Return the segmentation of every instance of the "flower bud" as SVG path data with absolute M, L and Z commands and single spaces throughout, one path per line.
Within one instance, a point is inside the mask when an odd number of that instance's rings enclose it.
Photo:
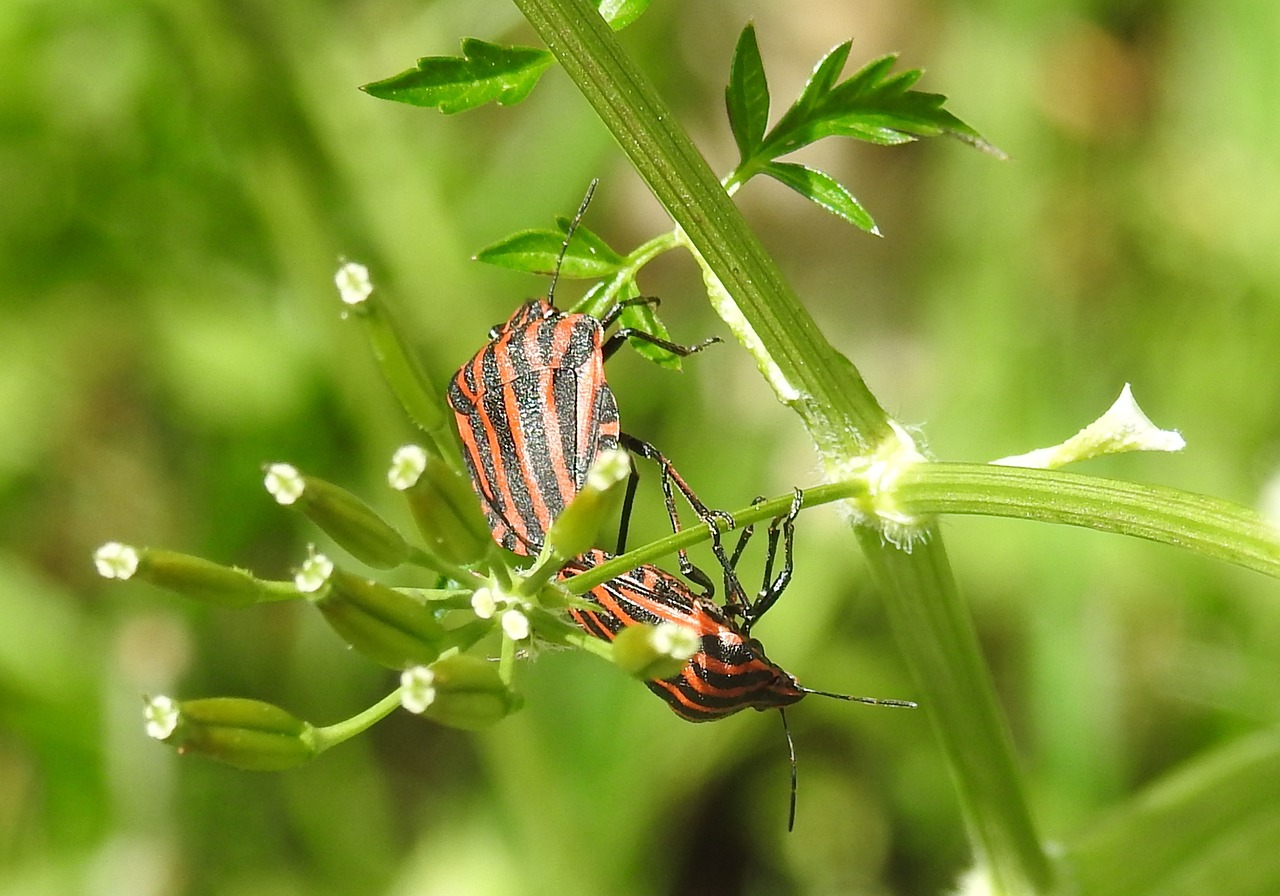
M 298 574 L 297 583 L 340 637 L 360 653 L 387 667 L 397 669 L 430 663 L 438 657 L 444 645 L 445 631 L 431 610 L 414 598 L 371 580 L 334 568 L 332 562 L 321 553 L 309 557 Z
M 520 608 L 509 608 L 503 614 L 500 621 L 505 635 L 513 641 L 527 640 L 531 633 L 529 619 Z
M 505 685 L 493 664 L 466 654 L 456 654 L 437 661 L 428 667 L 413 667 L 402 673 L 402 705 L 408 710 L 444 725 L 465 729 L 477 729 L 490 726 L 521 706 L 523 700 Z
M 261 701 L 238 698 L 213 698 L 179 702 L 160 695 L 149 700 L 145 710 L 147 735 L 175 747 L 180 754 L 195 753 L 245 770 L 277 770 L 298 766 L 318 754 L 313 726 L 275 706 Z
M 473 563 L 481 559 L 491 547 L 492 539 L 473 488 L 465 476 L 453 469 L 440 457 L 416 445 L 405 445 L 395 453 L 388 475 L 390 485 L 404 493 L 420 532 L 429 551 L 448 561 L 461 564 Z
M 291 465 L 278 463 L 269 466 L 265 478 L 265 487 L 281 505 L 296 504 L 311 520 L 353 556 L 370 566 L 385 569 L 393 568 L 405 562 L 410 553 L 409 545 L 399 533 L 370 507 L 350 492 L 326 481 L 304 475 Z
M 244 606 L 255 603 L 268 595 L 264 584 L 245 571 L 221 565 L 195 556 L 164 550 L 134 548 L 114 541 L 101 546 L 94 554 L 95 564 L 100 575 L 121 580 L 136 579 L 167 589 L 190 599 L 219 606 Z
M 345 305 L 360 305 L 374 292 L 367 267 L 360 263 L 347 261 L 341 266 L 335 276 L 335 284 Z
M 666 679 L 678 674 L 700 647 L 699 637 L 692 628 L 665 621 L 657 626 L 642 624 L 629 625 L 619 631 L 613 642 L 613 661 L 630 675 L 643 680 Z
M 598 533 L 605 520 L 613 514 L 624 493 L 624 485 L 631 471 L 629 454 L 621 448 L 600 452 L 590 467 L 584 486 L 554 522 L 547 534 L 547 542 L 554 554 L 562 558 L 574 557 L 594 547 Z

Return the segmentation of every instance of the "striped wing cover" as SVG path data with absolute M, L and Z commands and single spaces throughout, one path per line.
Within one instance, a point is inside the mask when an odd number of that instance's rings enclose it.
M 695 722 L 712 721 L 750 707 L 761 711 L 793 704 L 806 696 L 793 677 L 766 657 L 759 642 L 742 634 L 713 603 L 694 595 L 680 578 L 647 564 L 593 588 L 583 596 L 599 605 L 599 611 L 570 610 L 575 620 L 586 632 L 609 641 L 627 624 L 673 622 L 695 629 L 702 644 L 679 675 L 645 684 L 683 718 Z M 569 563 L 560 574 L 562 580 L 608 560 L 611 555 L 595 549 Z
M 619 445 L 619 423 L 616 401 L 605 380 L 602 354 L 603 330 L 599 321 L 589 315 L 562 313 L 543 298 L 523 303 L 504 324 L 491 331 L 490 340 L 454 377 L 447 393 L 465 450 L 464 454 L 495 540 L 519 554 L 534 554 L 544 545 L 546 529 L 584 485 L 587 472 L 599 452 Z

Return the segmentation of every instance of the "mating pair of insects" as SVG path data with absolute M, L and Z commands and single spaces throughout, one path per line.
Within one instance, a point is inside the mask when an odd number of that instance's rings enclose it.
M 655 446 L 622 432 L 616 399 L 604 376 L 604 364 L 629 338 L 646 342 L 683 357 L 720 340 L 682 346 L 640 330 L 624 327 L 605 337 L 628 304 L 656 302 L 648 297 L 621 302 L 600 318 L 557 310 L 553 298 L 558 273 L 571 238 L 592 196 L 589 189 L 567 232 L 546 298 L 524 302 L 505 323 L 491 329 L 489 342 L 453 377 L 448 394 L 465 450 L 464 455 L 494 539 L 517 555 L 536 556 L 552 523 L 585 484 L 588 471 L 601 452 L 620 447 L 657 463 L 672 529 L 680 527 L 673 490 L 678 490 L 713 532 L 713 551 L 724 572 L 725 603 L 716 604 L 711 579 L 680 551 L 680 570 L 702 593 L 696 593 L 682 579 L 654 565 L 642 565 L 592 588 L 585 596 L 599 609 L 569 611 L 586 632 L 609 641 L 628 624 L 672 622 L 694 629 L 701 645 L 677 676 L 646 682 L 679 716 L 692 722 L 712 721 L 746 708 L 779 710 L 786 731 L 784 708 L 812 694 L 879 705 L 914 706 L 911 702 L 836 694 L 807 688 L 767 657 L 750 630 L 782 594 L 791 579 L 794 521 L 803 497 L 798 489 L 790 511 L 770 524 L 763 586 L 754 598 L 748 598 L 734 571 L 751 532 L 745 529 L 730 556 L 720 542 L 716 521 L 733 521 L 725 513 L 708 509 Z M 595 548 L 567 563 L 559 575 L 564 580 L 612 558 Z M 633 473 L 624 498 L 618 548 L 622 553 L 637 479 Z M 791 804 L 789 828 L 794 824 L 796 771 L 794 748 L 786 732 L 791 761 Z M 772 575 L 780 542 L 784 557 L 777 576 Z

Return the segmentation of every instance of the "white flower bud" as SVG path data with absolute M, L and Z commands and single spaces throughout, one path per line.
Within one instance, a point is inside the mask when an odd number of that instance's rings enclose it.
M 373 290 L 367 267 L 355 262 L 346 262 L 338 270 L 335 276 L 335 282 L 342 301 L 348 305 L 358 305 L 365 301 L 371 294 Z
M 427 463 L 427 453 L 421 446 L 414 444 L 409 444 L 401 447 L 393 455 L 392 462 L 387 475 L 388 481 L 392 488 L 401 491 L 405 490 L 416 484 L 424 471 Z
M 139 555 L 136 549 L 128 545 L 116 542 L 108 542 L 99 547 L 94 554 L 95 566 L 99 575 L 105 578 L 127 580 L 136 572 L 139 564 Z
M 510 638 L 517 641 L 527 639 L 531 633 L 528 619 L 521 610 L 513 608 L 504 612 L 501 618 L 501 623 L 504 633 Z
M 168 738 L 176 728 L 180 718 L 180 712 L 178 702 L 169 697 L 161 695 L 147 700 L 144 710 L 146 734 L 151 738 L 162 741 Z
M 401 676 L 401 706 L 413 714 L 422 714 L 436 699 L 435 674 L 430 668 L 423 666 L 414 666 L 404 671 Z
M 275 463 L 268 467 L 264 480 L 264 484 L 268 492 L 276 499 L 279 504 L 286 506 L 295 503 L 302 495 L 305 489 L 305 480 L 299 471 L 291 465 L 283 463 Z
M 334 563 L 325 554 L 314 554 L 306 559 L 295 574 L 295 585 L 300 593 L 315 593 L 327 584 L 334 570 Z

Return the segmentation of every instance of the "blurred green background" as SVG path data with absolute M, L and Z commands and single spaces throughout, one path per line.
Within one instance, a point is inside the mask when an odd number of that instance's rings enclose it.
M 449 731 L 399 714 L 298 772 L 253 775 L 178 756 L 143 736 L 141 694 L 259 696 L 323 724 L 353 714 L 392 686 L 391 676 L 350 654 L 301 606 L 219 612 L 95 578 L 89 556 L 106 539 L 175 548 L 282 578 L 318 534 L 274 505 L 261 487 L 261 463 L 282 459 L 352 488 L 404 522 L 381 479 L 389 455 L 414 433 L 383 387 L 357 330 L 342 324 L 331 277 L 341 256 L 368 262 L 441 385 L 513 306 L 546 283 L 467 261 L 487 242 L 573 211 L 590 177 L 602 178 L 587 224 L 623 250 L 669 225 L 562 73 L 552 69 L 527 103 L 451 117 L 371 99 L 354 89 L 431 54 L 455 54 L 461 36 L 537 43 L 506 3 L 8 0 L 0 9 L 0 698 L 0 894 L 48 894 L 447 894 L 942 893 L 969 861 L 954 795 L 924 715 L 809 699 L 789 715 L 801 765 L 797 832 L 785 835 L 787 754 L 777 718 L 749 712 L 706 727 L 684 724 L 640 686 L 585 654 L 544 654 L 526 672 L 527 709 L 483 734 Z M 661 87 L 718 171 L 734 162 L 721 99 L 735 36 L 754 17 L 776 104 L 788 103 L 825 50 L 853 36 L 853 65 L 895 49 L 954 110 L 1012 156 L 1005 164 L 945 140 L 896 150 L 824 143 L 801 157 L 837 174 L 878 218 L 883 240 L 853 230 L 772 182 L 751 183 L 738 200 L 822 325 L 898 419 L 920 424 L 936 457 L 980 461 L 1059 441 L 1105 409 L 1127 381 L 1158 425 L 1179 428 L 1190 445 L 1180 456 L 1121 456 L 1086 469 L 1259 503 L 1280 461 L 1280 6 L 1247 0 L 752 3 L 659 3 L 621 39 Z M 1280 625 L 1275 582 L 1158 545 L 1036 525 L 965 518 L 945 521 L 951 555 L 975 616 L 1023 759 L 1038 821 L 1051 840 L 1088 830 L 1108 808 L 1185 760 L 1277 722 Z M 796 420 L 775 403 L 744 354 L 729 345 L 701 354 L 676 375 L 621 355 L 610 372 L 628 430 L 661 446 L 712 506 L 732 507 L 816 481 L 816 461 Z M 864 568 L 834 512 L 802 517 L 794 586 L 758 631 L 775 659 L 811 687 L 897 697 L 912 695 Z M 702 301 L 694 265 L 673 255 L 641 278 L 680 341 L 725 333 Z M 664 526 L 651 475 L 639 535 Z

